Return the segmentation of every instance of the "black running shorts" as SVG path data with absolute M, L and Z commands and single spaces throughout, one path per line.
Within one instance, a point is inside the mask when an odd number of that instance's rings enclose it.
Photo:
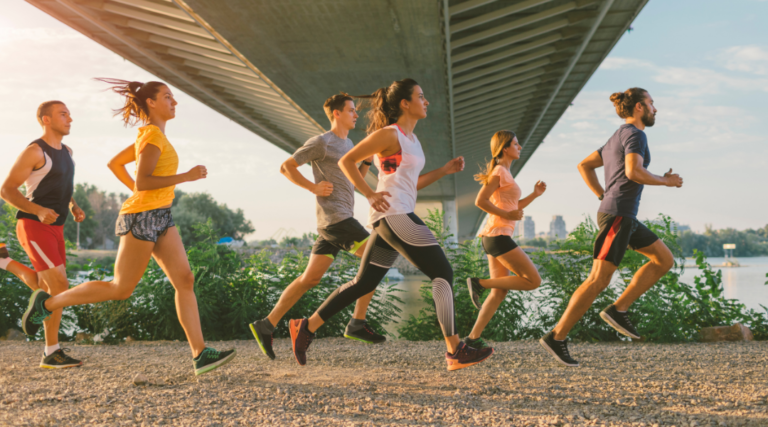
M 658 236 L 654 233 L 638 220 L 634 218 L 625 217 L 599 212 L 597 218 L 600 230 L 594 245 L 593 259 L 608 260 L 618 267 L 628 247 L 633 250 L 640 249 L 649 246 L 658 240 Z
M 354 218 L 348 218 L 339 222 L 318 230 L 319 235 L 312 249 L 312 254 L 321 255 L 326 255 L 334 260 L 339 251 L 344 250 L 353 254 L 357 252 L 359 248 L 365 244 L 369 237 L 368 231 Z
M 482 236 L 482 244 L 486 253 L 494 257 L 498 257 L 511 251 L 518 247 L 516 243 L 510 236 L 504 235 L 498 236 Z

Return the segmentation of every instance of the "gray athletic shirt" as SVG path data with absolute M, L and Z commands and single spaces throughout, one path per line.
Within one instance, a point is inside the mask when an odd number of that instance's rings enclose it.
M 338 163 L 342 156 L 351 150 L 355 146 L 349 138 L 341 139 L 331 131 L 324 134 L 311 138 L 300 148 L 293 155 L 294 160 L 300 165 L 311 163 L 315 182 L 327 181 L 334 185 L 331 195 L 324 197 L 316 196 L 317 202 L 316 211 L 318 228 L 323 228 L 354 216 L 354 187 L 339 168 Z

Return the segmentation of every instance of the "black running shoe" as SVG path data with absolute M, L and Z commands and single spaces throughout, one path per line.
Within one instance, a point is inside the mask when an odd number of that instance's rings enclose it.
M 558 341 L 554 339 L 554 331 L 552 331 L 540 339 L 539 342 L 557 361 L 566 366 L 578 367 L 579 363 L 570 356 L 567 346 L 567 340 Z
M 236 357 L 236 350 L 234 349 L 220 352 L 212 348 L 206 348 L 197 356 L 199 357 L 193 359 L 193 364 L 195 371 L 195 375 L 200 375 L 209 372 L 226 364 Z
M 624 335 L 634 339 L 640 339 L 641 337 L 630 321 L 628 316 L 628 312 L 619 312 L 613 304 L 612 304 L 600 313 L 600 317 L 617 331 Z
M 5 243 L 0 243 L 0 258 L 10 258 L 10 256 L 9 252 Z
M 480 299 L 487 288 L 482 287 L 479 282 L 479 279 L 471 277 L 467 279 L 467 283 L 470 296 L 474 306 L 479 310 L 481 308 Z
M 490 347 L 481 337 L 477 339 L 472 339 L 468 336 L 463 341 L 467 346 L 480 350 L 487 348 L 491 348 Z
M 310 332 L 308 329 L 308 319 L 294 319 L 290 321 L 289 326 L 293 351 L 297 362 L 302 366 L 306 364 L 306 353 L 310 345 L 315 338 L 315 334 Z
M 73 358 L 64 353 L 71 350 L 67 348 L 60 348 L 48 356 L 44 354 L 40 364 L 40 368 L 53 369 L 62 369 L 82 366 L 82 361 Z
M 51 297 L 50 295 L 40 289 L 32 292 L 27 309 L 23 315 L 22 322 L 23 331 L 29 336 L 35 336 L 39 330 L 44 321 L 48 319 L 52 313 L 44 308 L 44 302 Z
M 481 362 L 485 360 L 493 354 L 494 350 L 493 348 L 488 347 L 484 349 L 477 349 L 470 347 L 463 342 L 460 342 L 458 348 L 454 354 L 446 353 L 447 370 L 451 371 L 465 368 Z
M 350 327 L 351 326 L 347 325 L 344 335 L 344 337 L 355 340 L 370 344 L 375 344 L 382 343 L 386 341 L 386 337 L 374 331 L 370 325 L 366 321 L 362 327 L 354 331 L 350 331 Z
M 262 352 L 273 360 L 276 358 L 273 348 L 273 334 L 268 332 L 262 323 L 263 322 L 270 322 L 266 318 L 249 324 L 251 330 Z

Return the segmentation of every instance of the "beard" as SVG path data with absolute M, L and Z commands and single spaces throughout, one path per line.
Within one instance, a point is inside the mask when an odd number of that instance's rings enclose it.
M 655 114 L 651 113 L 651 111 L 645 106 L 643 106 L 644 112 L 643 117 L 642 115 L 641 120 L 644 126 L 648 127 L 652 127 L 655 123 Z

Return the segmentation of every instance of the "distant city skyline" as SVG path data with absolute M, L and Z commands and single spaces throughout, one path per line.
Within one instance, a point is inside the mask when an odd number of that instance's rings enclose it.
M 603 145 L 621 123 L 607 97 L 613 92 L 637 85 L 651 91 L 659 110 L 656 126 L 646 130 L 652 155 L 651 172 L 661 174 L 672 168 L 686 179 L 683 189 L 645 187 L 638 217 L 652 220 L 661 212 L 701 233 L 709 223 L 716 229 L 762 228 L 767 224 L 768 198 L 755 196 L 755 189 L 765 187 L 768 164 L 768 139 L 762 125 L 768 109 L 762 97 L 768 90 L 768 32 L 759 17 L 768 15 L 768 2 L 752 0 L 725 2 L 710 0 L 682 0 L 675 2 L 649 2 L 632 25 L 635 30 L 624 35 L 515 179 L 526 196 L 538 179 L 548 183 L 547 192 L 524 210 L 545 231 L 553 215 L 560 215 L 571 230 L 588 215 L 594 219 L 600 203 L 583 182 L 576 169 L 578 162 Z M 0 157 L 0 175 L 5 175 L 20 151 L 42 133 L 33 114 L 41 101 L 59 98 L 68 104 L 74 118 L 72 133 L 64 141 L 73 148 L 77 167 L 75 182 L 93 184 L 109 192 L 129 192 L 105 167 L 110 158 L 135 140 L 137 129 L 123 127 L 110 111 L 121 102 L 93 77 L 111 77 L 145 81 L 157 78 L 25 2 L 5 2 L 0 21 L 0 94 L 8 101 L 0 104 L 0 145 L 6 155 Z M 233 209 L 241 208 L 257 230 L 245 240 L 265 240 L 281 229 L 296 231 L 296 236 L 315 230 L 315 201 L 312 194 L 290 183 L 279 174 L 279 166 L 289 155 L 175 88 L 178 117 L 167 125 L 169 138 L 180 153 L 180 172 L 202 163 L 208 167 L 209 178 L 178 186 L 185 192 L 207 192 Z M 355 217 L 365 224 L 369 210 L 366 198 L 356 195 Z M 477 165 L 466 164 L 465 174 L 477 173 Z M 302 166 L 302 173 L 311 178 L 311 169 Z

